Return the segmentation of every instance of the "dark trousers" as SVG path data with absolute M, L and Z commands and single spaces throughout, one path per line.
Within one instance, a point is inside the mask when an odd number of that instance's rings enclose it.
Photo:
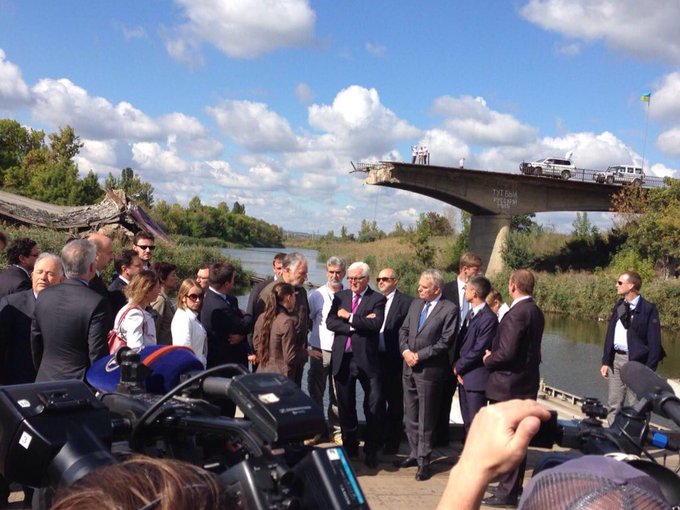
M 425 380 L 417 375 L 403 375 L 405 427 L 410 449 L 410 457 L 417 459 L 420 465 L 428 464 L 432 450 L 433 440 L 433 432 L 441 398 L 442 386 L 441 380 Z
M 437 417 L 433 437 L 433 443 L 435 446 L 440 445 L 445 445 L 449 443 L 449 422 L 453 396 L 454 396 L 457 386 L 457 379 L 452 370 L 450 370 L 448 375 L 444 378 L 443 387 L 440 396 L 439 409 L 439 413 Z
M 364 451 L 368 454 L 375 454 L 379 447 L 383 416 L 382 409 L 384 405 L 380 386 L 379 373 L 370 376 L 356 364 L 352 353 L 344 353 L 341 366 L 335 378 L 340 424 L 344 445 L 349 454 L 353 454 L 358 446 L 358 421 L 356 409 L 356 382 L 360 383 L 365 395 L 363 405 L 364 412 L 366 419 L 366 436 L 364 440 Z
M 495 493 L 496 497 L 504 499 L 518 499 L 520 495 L 520 490 L 521 490 L 527 463 L 527 457 L 526 454 L 516 469 L 498 477 L 497 480 L 499 483 Z M 490 401 L 490 403 L 498 403 L 495 401 Z
M 381 388 L 385 401 L 383 442 L 386 447 L 391 448 L 398 448 L 404 431 L 403 418 L 404 420 L 403 394 L 402 371 L 403 363 L 402 359 L 395 360 L 389 359 L 387 353 L 380 353 L 380 362 L 381 372 L 380 376 L 381 384 Z
M 474 418 L 478 411 L 487 405 L 487 399 L 484 391 L 470 391 L 465 389 L 464 384 L 459 387 L 459 397 L 461 412 L 465 428 L 465 432 L 467 433 Z

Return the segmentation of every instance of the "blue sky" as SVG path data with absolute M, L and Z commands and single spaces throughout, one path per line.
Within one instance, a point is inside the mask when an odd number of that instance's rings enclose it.
M 322 233 L 345 226 L 356 232 L 362 219 L 376 220 L 386 232 L 398 221 L 412 225 L 422 211 L 450 212 L 443 203 L 410 193 L 365 185 L 358 175 L 349 175 L 350 161 L 409 160 L 411 144 L 428 143 L 433 164 L 456 166 L 462 156 L 469 167 L 516 173 L 519 161 L 574 152 L 576 166 L 601 170 L 610 164 L 642 162 L 647 104 L 639 96 L 651 91 L 644 166 L 649 174 L 678 176 L 680 165 L 680 3 L 674 0 L 498 0 L 409 2 L 401 0 L 344 1 L 266 0 L 161 0 L 101 2 L 0 0 L 0 115 L 49 132 L 70 124 L 85 143 L 77 162 L 82 173 L 92 169 L 101 177 L 129 166 L 155 187 L 157 199 L 185 204 L 197 194 L 205 204 L 240 201 L 248 213 L 292 230 Z M 574 213 L 539 214 L 540 222 L 568 232 Z M 606 214 L 590 215 L 604 229 L 612 224 Z

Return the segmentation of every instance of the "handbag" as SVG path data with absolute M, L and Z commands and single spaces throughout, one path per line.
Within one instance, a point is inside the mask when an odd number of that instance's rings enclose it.
M 139 307 L 129 307 L 122 315 L 119 320 L 117 324 L 114 328 L 110 330 L 107 336 L 107 339 L 109 351 L 110 354 L 114 354 L 119 348 L 127 346 L 127 340 L 124 335 L 120 330 L 120 326 L 125 317 L 130 310 L 135 309 L 142 309 Z

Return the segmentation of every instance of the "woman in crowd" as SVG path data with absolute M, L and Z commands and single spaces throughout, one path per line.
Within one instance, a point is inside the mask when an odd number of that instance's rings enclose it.
M 200 322 L 198 316 L 203 303 L 204 292 L 200 285 L 192 279 L 185 279 L 181 284 L 178 294 L 177 303 L 177 309 L 171 322 L 172 341 L 172 345 L 186 346 L 191 348 L 198 359 L 206 366 L 207 350 L 206 331 Z
M 254 329 L 253 344 L 259 365 L 258 372 L 273 372 L 280 373 L 294 380 L 294 376 L 298 367 L 306 362 L 307 352 L 305 348 L 296 347 L 296 324 L 297 318 L 292 314 L 295 304 L 295 290 L 293 286 L 283 282 L 275 284 L 269 297 L 264 312 L 259 316 Z
M 176 309 L 175 304 L 170 300 L 169 295 L 175 290 L 177 283 L 176 265 L 165 262 L 158 262 L 154 264 L 154 269 L 160 281 L 160 292 L 158 298 L 150 304 L 157 314 L 155 319 L 157 343 L 169 345 L 172 344 L 171 325 Z
M 114 326 L 126 341 L 128 347 L 137 348 L 147 345 L 156 345 L 156 331 L 153 318 L 146 308 L 158 297 L 160 290 L 160 285 L 156 274 L 150 270 L 143 270 L 132 278 L 124 290 L 128 302 L 118 313 L 114 322 Z

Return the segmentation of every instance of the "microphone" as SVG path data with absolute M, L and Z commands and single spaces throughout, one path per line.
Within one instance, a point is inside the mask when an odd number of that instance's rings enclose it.
M 639 399 L 646 398 L 654 403 L 654 412 L 666 418 L 670 419 L 680 426 L 680 401 L 675 395 L 669 383 L 649 368 L 641 363 L 634 361 L 628 361 L 621 369 L 621 379 L 624 384 L 636 394 Z

